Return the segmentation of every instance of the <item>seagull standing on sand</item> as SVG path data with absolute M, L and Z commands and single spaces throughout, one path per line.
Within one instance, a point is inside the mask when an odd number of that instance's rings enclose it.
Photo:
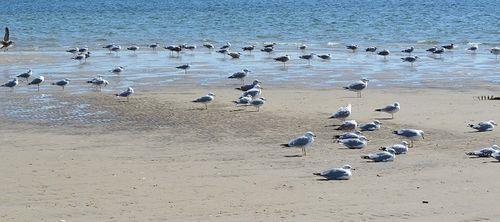
M 201 103 L 205 105 L 205 110 L 209 109 L 208 108 L 208 104 L 214 101 L 215 97 L 215 94 L 210 92 L 207 95 L 200 97 L 192 101 L 192 102 L 197 103 Z
M 356 129 L 358 125 L 356 121 L 354 120 L 347 120 L 343 122 L 340 126 L 335 129 L 335 130 L 346 131 L 352 131 Z
M 390 162 L 395 160 L 395 150 L 391 148 L 390 148 L 386 150 L 388 151 L 381 151 L 364 155 L 361 156 L 362 159 L 367 159 L 371 160 L 375 162 Z
M 410 62 L 412 67 L 414 63 L 419 57 L 417 56 L 408 56 L 406 57 L 401 58 L 403 62 Z
M 331 113 L 333 114 L 328 118 L 333 119 L 338 119 L 342 121 L 343 121 L 351 115 L 351 104 L 348 104 L 348 105 L 344 107 L 340 107 L 335 113 Z
M 312 145 L 314 141 L 314 137 L 316 137 L 311 131 L 307 132 L 302 136 L 296 138 L 290 141 L 286 144 L 281 144 L 282 147 L 294 147 L 301 148 L 303 156 L 307 156 L 306 149 L 307 148 Z
M 244 84 L 244 80 L 245 78 L 251 71 L 247 69 L 243 69 L 242 71 L 234 73 L 230 76 L 227 78 L 232 79 L 237 79 L 241 80 L 241 84 L 243 85 Z
M 409 149 L 408 147 L 409 143 L 407 141 L 403 141 L 400 143 L 389 146 L 381 147 L 380 150 L 387 151 L 389 150 L 387 149 L 393 149 L 395 151 L 395 155 L 405 154 L 407 153 Z
M 178 69 L 184 70 L 185 75 L 186 74 L 188 69 L 190 69 L 191 66 L 189 64 L 185 64 L 183 65 L 175 67 Z
M 334 168 L 324 171 L 320 173 L 313 173 L 313 175 L 324 177 L 327 180 L 348 180 L 352 177 L 352 173 L 351 170 L 355 170 L 349 165 L 345 165 L 340 168 Z
M 382 124 L 380 121 L 376 120 L 372 121 L 374 122 L 367 123 L 360 126 L 361 131 L 372 131 L 379 130 Z
M 400 104 L 397 102 L 396 102 L 393 104 L 388 105 L 383 108 L 375 109 L 376 112 L 383 112 L 391 114 L 391 119 L 395 118 L 394 117 L 394 114 L 398 112 L 400 109 Z
M 16 76 L 19 78 L 23 78 L 26 79 L 27 83 L 29 81 L 29 77 L 32 76 L 33 73 L 31 69 L 30 69 L 26 72 L 22 73 Z
M 136 45 L 132 45 L 128 47 L 127 46 L 127 50 L 133 51 L 134 54 L 136 54 L 136 51 L 140 48 Z
M 34 79 L 29 83 L 27 84 L 30 85 L 37 85 L 37 91 L 41 90 L 40 89 L 40 84 L 44 82 L 44 77 L 42 76 L 40 76 Z
M 352 83 L 345 87 L 343 88 L 346 90 L 357 92 L 358 96 L 358 98 L 361 98 L 361 91 L 365 89 L 367 87 L 369 80 L 365 78 L 362 78 L 362 79 L 356 82 Z
M 66 85 L 68 85 L 70 81 L 69 79 L 65 78 L 65 79 L 55 82 L 51 83 L 51 85 L 54 85 L 62 87 L 62 90 L 64 90 Z
M 422 130 L 412 129 L 400 129 L 402 130 L 393 131 L 393 134 L 403 137 L 409 140 L 410 140 L 410 146 L 408 147 L 413 147 L 414 141 L 425 139 L 424 137 L 424 133 Z
M 7 26 L 5 29 L 4 37 L 2 41 L 1 40 L 2 47 L 0 47 L 0 49 L 4 49 L 4 51 L 7 51 L 9 47 L 11 47 L 13 45 L 13 41 L 10 40 L 10 32 Z
M 282 62 L 283 64 L 284 69 L 286 66 L 286 61 L 287 63 L 290 59 L 290 56 L 288 55 L 284 55 L 286 56 L 282 56 L 274 58 L 275 61 Z
M 259 97 L 261 98 L 251 100 L 249 104 L 247 104 L 255 107 L 256 107 L 258 113 L 260 111 L 260 107 L 264 105 L 266 101 L 266 99 L 262 97 Z M 247 96 L 248 98 L 248 95 Z
M 258 85 L 253 86 L 255 87 L 251 89 L 244 92 L 243 92 L 241 96 L 244 97 L 249 95 L 253 98 L 252 99 L 258 98 L 261 94 L 261 89 L 260 85 L 256 84 Z
M 350 50 L 352 50 L 352 52 L 355 52 L 358 48 L 358 46 L 354 44 L 350 44 L 352 45 L 347 45 L 346 48 Z
M 477 130 L 479 132 L 492 131 L 495 127 L 497 124 L 492 120 L 487 120 L 489 121 L 484 121 L 480 122 L 477 124 L 469 124 L 469 128 L 470 127 Z
M 390 51 L 386 49 L 383 50 L 377 53 L 379 55 L 384 57 L 385 60 L 387 56 L 390 55 Z
M 408 48 L 402 50 L 401 52 L 410 54 L 411 56 L 411 54 L 414 50 L 414 47 L 412 46 Z
M 254 88 L 261 83 L 259 80 L 255 79 L 251 84 L 243 85 L 241 87 L 235 88 L 235 89 L 243 91 L 247 91 Z
M 127 90 L 124 91 L 118 94 L 115 94 L 115 96 L 120 97 L 126 97 L 127 99 L 127 101 L 129 101 L 129 97 L 134 93 L 134 89 L 132 87 L 128 87 Z
M 313 59 L 315 54 L 313 53 L 308 54 L 299 56 L 300 59 L 304 59 L 307 60 L 308 64 L 309 65 L 310 65 L 310 61 Z
M 346 139 L 338 140 L 338 143 L 341 143 L 349 149 L 361 149 L 367 146 L 367 142 L 365 139 L 359 138 L 349 138 L 351 139 Z
M 2 86 L 1 84 L 0 87 L 8 87 L 12 89 L 13 90 L 15 89 L 13 88 L 19 84 L 19 83 L 17 78 L 15 78 L 11 80 L 6 83 L 5 82 Z
M 480 157 L 489 157 L 495 152 L 499 151 L 499 146 L 497 145 L 493 145 L 490 147 L 482 148 L 478 150 L 470 152 L 466 152 L 466 155 Z

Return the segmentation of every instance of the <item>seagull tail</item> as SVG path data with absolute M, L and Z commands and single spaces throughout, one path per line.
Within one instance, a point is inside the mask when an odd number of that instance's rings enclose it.
M 289 144 L 280 144 L 281 147 L 290 147 Z
M 349 87 L 343 87 L 343 89 L 349 89 Z
M 88 83 L 93 83 L 93 81 L 85 81 Z
M 387 147 L 380 147 L 379 150 L 386 151 L 387 151 Z
M 238 87 L 234 89 L 242 91 L 244 91 L 240 88 L 242 87 Z
M 398 135 L 398 131 L 393 131 L 393 135 L 394 134 Z
M 474 124 L 468 124 L 469 127 L 474 128 Z
M 475 153 L 473 152 L 467 152 L 464 154 L 469 155 L 475 155 Z
M 364 159 L 370 159 L 370 156 L 368 155 L 361 155 L 361 158 Z
M 312 173 L 314 174 L 312 175 L 321 176 L 321 173 Z
M 381 109 L 375 109 L 375 111 L 380 112 L 383 110 Z
M 230 76 L 227 78 L 231 79 L 236 78 L 234 76 Z

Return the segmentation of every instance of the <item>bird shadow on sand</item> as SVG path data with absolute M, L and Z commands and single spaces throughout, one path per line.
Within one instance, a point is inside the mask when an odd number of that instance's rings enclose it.
M 374 119 L 381 120 L 391 120 L 394 118 L 388 117 L 383 117 L 381 118 L 376 118 Z
M 468 133 L 486 133 L 490 131 L 467 131 L 469 132 L 465 132 Z
M 297 154 L 293 154 L 295 155 L 284 155 L 284 157 L 289 158 L 293 158 L 302 157 L 304 156 Z
M 190 108 L 186 110 L 191 111 L 204 111 L 208 109 L 203 108 Z

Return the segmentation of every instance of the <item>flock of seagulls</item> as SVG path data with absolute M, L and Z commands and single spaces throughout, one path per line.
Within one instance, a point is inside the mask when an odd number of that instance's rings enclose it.
M 348 104 L 330 115 L 330 119 L 340 120 L 341 124 L 334 129 L 343 132 L 333 138 L 348 149 L 363 149 L 368 145 L 369 139 L 363 135 L 363 131 L 380 131 L 383 123 L 377 120 L 359 125 L 355 120 L 348 119 L 352 113 L 352 105 Z M 424 140 L 425 132 L 418 129 L 402 129 L 393 131 L 393 134 L 405 139 L 399 143 L 383 147 L 375 153 L 362 154 L 361 158 L 376 162 L 387 162 L 394 161 L 397 155 L 407 154 L 414 145 L 414 141 Z M 245 85 L 245 80 L 252 72 L 248 69 L 244 69 L 228 76 L 228 79 L 238 79 L 242 86 L 235 88 L 242 93 L 232 102 L 238 107 L 254 106 L 258 112 L 267 100 L 262 95 L 261 81 L 256 79 Z M 285 144 L 281 144 L 282 147 L 295 148 L 300 148 L 303 156 L 307 156 L 307 151 L 314 142 L 315 134 L 309 131 L 303 135 L 291 140 Z M 20 84 L 18 79 L 25 79 L 27 85 L 36 85 L 39 92 L 40 86 L 45 80 L 44 76 L 33 77 L 32 69 L 20 74 L 13 79 L 0 86 L 13 89 Z M 353 168 L 349 165 L 345 165 L 339 168 L 333 168 L 313 175 L 320 176 L 328 180 L 347 180 L 351 178 Z M 216 50 L 216 52 L 235 59 L 239 59 L 242 53 L 233 50 L 231 43 L 227 42 L 218 49 L 211 43 L 204 43 L 203 47 L 211 51 Z M 492 157 L 500 161 L 500 151 L 497 145 L 466 153 L 467 155 L 479 157 Z M 72 59 L 84 64 L 91 54 L 87 47 L 76 48 L 65 50 L 73 55 Z M 356 92 L 358 97 L 362 98 L 362 91 L 368 87 L 369 79 L 363 78 L 342 88 L 346 90 Z M 495 121 L 490 120 L 468 125 L 479 132 L 492 131 L 496 125 Z M 375 112 L 383 112 L 391 115 L 391 120 L 401 108 L 399 101 L 382 107 L 374 109 Z M 197 45 L 182 44 L 165 46 L 163 48 L 170 51 L 172 56 L 184 50 L 194 51 Z M 209 104 L 215 101 L 216 95 L 212 91 L 205 95 L 195 99 L 191 102 L 201 104 L 207 109 Z M 87 81 L 87 83 L 100 90 L 111 83 L 100 75 Z M 416 49 L 412 46 L 400 51 L 409 55 L 401 58 L 403 62 L 415 63 L 420 57 L 412 55 Z M 320 54 L 310 53 L 299 56 L 300 60 L 307 60 L 309 65 L 312 59 L 316 57 L 327 61 L 332 58 L 331 54 Z M 439 56 L 446 50 L 452 50 L 456 48 L 453 43 L 439 47 L 435 46 L 425 51 Z M 10 39 L 10 30 L 6 27 L 1 49 L 6 50 L 14 44 Z M 376 53 L 385 58 L 391 54 L 389 50 L 385 49 L 377 52 L 377 46 L 366 47 L 366 53 Z M 134 94 L 134 90 L 131 86 L 124 91 L 114 95 L 118 97 L 125 98 L 129 101 L 129 97 Z M 111 53 L 119 53 L 123 48 L 119 45 L 113 43 L 103 46 Z M 275 51 L 276 43 L 264 44 L 260 51 L 271 54 Z M 66 86 L 70 84 L 71 80 L 66 78 L 52 83 L 50 85 L 59 86 L 64 90 Z M 281 62 L 284 68 L 292 58 L 288 55 L 272 58 L 277 62 Z M 251 53 L 256 49 L 255 45 L 241 47 L 243 52 Z M 186 73 L 191 68 L 191 64 L 184 64 L 174 68 L 182 70 Z M 134 44 L 125 48 L 135 54 L 141 48 Z M 358 45 L 352 44 L 345 47 L 354 53 L 359 49 Z M 117 67 L 109 71 L 117 74 L 122 73 L 126 67 Z M 497 57 L 500 53 L 500 48 L 495 47 L 488 50 Z M 147 46 L 153 50 L 158 50 L 160 46 L 159 42 Z M 466 49 L 475 53 L 478 49 L 478 45 L 474 45 Z M 303 44 L 298 47 L 302 51 L 306 50 L 307 45 Z M 32 76 L 33 80 L 29 81 Z

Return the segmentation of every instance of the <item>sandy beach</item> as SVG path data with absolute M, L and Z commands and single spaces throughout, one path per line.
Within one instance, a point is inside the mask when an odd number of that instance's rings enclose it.
M 498 162 L 491 158 L 476 159 L 465 156 L 464 152 L 496 143 L 500 132 L 474 133 L 466 124 L 491 119 L 500 119 L 498 101 L 477 101 L 473 96 L 494 94 L 496 88 L 468 89 L 398 88 L 366 90 L 360 100 L 354 93 L 336 89 L 324 89 L 267 87 L 262 94 L 269 101 L 257 112 L 251 107 L 239 111 L 231 102 L 240 94 L 229 87 L 205 88 L 170 87 L 148 91 L 140 89 L 129 102 L 120 102 L 110 94 L 93 92 L 80 94 L 62 93 L 52 94 L 54 99 L 68 102 L 66 106 L 47 110 L 39 115 L 64 117 L 76 103 L 88 103 L 87 110 L 101 111 L 95 115 L 87 116 L 84 123 L 79 119 L 54 120 L 18 119 L 3 116 L 0 122 L 0 176 L 3 180 L 0 201 L 0 221 L 284 221 L 492 221 L 500 216 L 495 208 L 499 194 Z M 353 106 L 353 118 L 362 123 L 380 119 L 383 125 L 380 131 L 368 132 L 369 146 L 361 150 L 349 150 L 334 142 L 333 136 L 337 134 L 331 125 L 339 122 L 328 119 L 329 114 L 348 102 Z M 361 159 L 359 155 L 402 141 L 390 132 L 403 128 L 417 128 L 426 131 L 426 140 L 417 142 L 407 155 L 399 156 L 392 163 L 372 163 Z M 356 169 L 350 181 L 320 181 L 312 173 L 349 163 Z M 318 136 L 307 157 L 295 157 L 301 150 L 281 148 L 278 144 L 285 143 L 309 130 Z M 210 91 L 217 93 L 216 100 L 206 111 L 189 101 Z M 389 115 L 372 111 L 395 101 L 401 102 L 402 109 L 392 120 Z M 2 91 L 3 101 L 32 100 L 35 95 Z

